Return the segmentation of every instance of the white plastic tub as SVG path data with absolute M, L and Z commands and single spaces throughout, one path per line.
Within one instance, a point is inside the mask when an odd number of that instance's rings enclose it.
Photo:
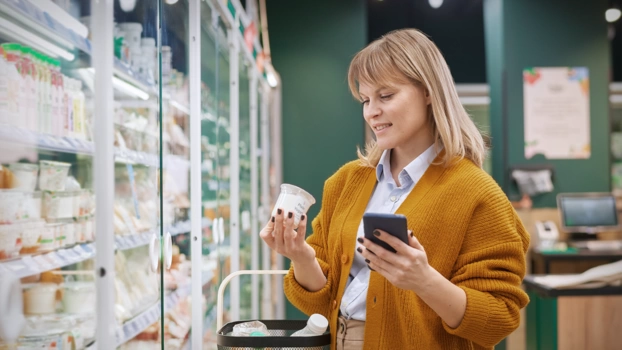
M 24 209 L 25 205 L 25 199 L 24 192 L 12 190 L 0 190 L 0 224 L 10 224 L 18 222 L 25 219 L 26 214 Z
M 22 246 L 21 235 L 18 225 L 0 225 L 0 260 L 10 259 L 18 256 Z
M 40 249 L 41 241 L 43 234 L 45 230 L 45 220 L 37 220 L 23 224 L 22 235 L 22 249 L 20 250 L 20 254 L 24 255 L 36 253 Z
M 40 171 L 39 186 L 41 190 L 48 191 L 65 191 L 65 184 L 66 180 L 71 164 L 67 163 L 51 161 L 40 161 Z
M 54 313 L 56 309 L 56 293 L 58 289 L 58 285 L 51 283 L 36 283 L 32 284 L 27 284 L 23 286 L 24 311 L 26 314 L 37 315 Z
M 42 199 L 43 195 L 42 192 L 36 191 L 38 192 L 28 192 L 24 194 L 25 198 L 25 210 L 26 214 L 29 219 L 40 219 L 42 214 Z
M 60 192 L 45 192 L 43 196 L 43 212 L 46 219 L 61 219 L 74 217 L 74 200 L 77 192 L 73 191 L 66 192 L 62 191 Z
M 36 187 L 37 182 L 37 178 L 39 166 L 35 164 L 23 163 L 11 163 L 8 167 L 13 174 L 14 175 L 13 188 L 25 191 L 34 191 Z
M 64 310 L 65 313 L 74 314 L 94 314 L 96 302 L 95 295 L 95 284 L 92 282 L 68 282 L 63 285 L 64 289 L 63 297 L 62 301 Z

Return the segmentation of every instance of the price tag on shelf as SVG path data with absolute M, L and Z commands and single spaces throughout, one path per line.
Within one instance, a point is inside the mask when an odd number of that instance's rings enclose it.
M 54 267 L 51 262 L 46 259 L 44 255 L 38 255 L 33 258 L 34 261 L 38 264 L 40 272 L 41 271 L 48 271 L 53 269 Z
M 60 255 L 67 261 L 71 263 L 73 263 L 77 262 L 81 260 L 77 253 L 72 249 L 65 249 L 61 251 L 59 251 L 59 255 Z
M 84 259 L 88 258 L 89 254 L 84 250 L 82 245 L 76 245 L 72 250 L 78 255 L 80 259 Z
M 54 252 L 54 251 L 47 254 L 46 253 L 48 260 L 50 260 L 55 267 L 60 267 L 65 265 L 64 262 L 57 253 L 58 252 Z
M 21 260 L 24 265 L 30 270 L 35 273 L 39 271 L 39 266 L 31 256 L 24 256 Z

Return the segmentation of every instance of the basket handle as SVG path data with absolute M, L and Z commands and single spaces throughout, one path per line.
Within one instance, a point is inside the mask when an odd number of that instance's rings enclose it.
M 223 324 L 223 314 L 224 292 L 229 282 L 235 277 L 242 275 L 279 275 L 277 274 L 285 275 L 289 273 L 289 270 L 242 270 L 231 273 L 227 276 L 221 283 L 218 290 L 217 301 L 217 332 L 222 328 Z

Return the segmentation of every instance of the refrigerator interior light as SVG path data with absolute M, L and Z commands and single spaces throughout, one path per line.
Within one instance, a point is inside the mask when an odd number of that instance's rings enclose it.
M 144 100 L 149 100 L 149 94 L 141 89 L 113 75 L 112 79 L 113 87 L 119 91 L 131 96 Z M 87 70 L 93 78 L 95 75 L 95 68 L 87 68 Z
M 0 17 L 0 35 L 7 36 L 9 39 L 21 42 L 54 58 L 60 57 L 68 61 L 72 61 L 76 58 L 74 54 L 57 46 L 11 22 L 4 18 Z

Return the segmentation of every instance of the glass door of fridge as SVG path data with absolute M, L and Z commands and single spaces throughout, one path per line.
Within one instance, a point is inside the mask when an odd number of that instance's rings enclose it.
M 239 57 L 239 179 L 239 220 L 240 224 L 239 233 L 239 257 L 240 261 L 239 265 L 241 270 L 250 270 L 252 266 L 251 203 L 252 199 L 251 182 L 251 142 L 250 93 L 250 76 L 252 67 L 247 60 L 244 52 L 240 52 Z M 252 297 L 253 293 L 251 279 L 251 275 L 242 275 L 240 278 L 240 293 L 239 314 L 241 320 L 251 319 Z
M 222 28 L 219 24 L 219 17 L 209 1 L 200 1 L 200 40 L 201 94 L 200 98 L 201 110 L 201 168 L 202 210 L 203 216 L 211 221 L 211 225 L 206 228 L 202 236 L 202 273 L 211 275 L 211 281 L 202 287 L 201 313 L 203 329 L 191 330 L 195 332 L 200 332 L 204 349 L 216 348 L 216 298 L 218 285 L 223 278 L 224 251 L 223 246 L 225 240 L 224 223 L 220 203 L 227 203 L 227 199 L 221 200 L 220 152 L 223 147 L 220 142 L 220 124 L 219 119 L 223 114 L 221 101 L 223 100 L 220 66 L 222 62 L 218 53 L 220 45 L 226 45 L 222 40 L 221 34 Z M 195 300 L 194 305 L 199 302 Z
M 54 1 L 9 0 L 0 3 L 0 147 L 1 151 L 0 212 L 0 283 L 11 281 L 21 282 L 22 305 L 15 303 L 10 318 L 14 332 L 1 332 L 9 335 L 2 342 L 30 348 L 81 349 L 94 346 L 101 348 L 161 348 L 163 292 L 160 262 L 162 227 L 161 193 L 162 163 L 162 125 L 157 54 L 159 3 L 155 1 L 138 1 L 128 8 L 125 3 L 75 1 Z M 107 344 L 95 344 L 96 333 L 102 332 Z
M 114 2 L 114 59 L 112 84 L 114 101 L 111 116 L 113 127 L 115 152 L 118 156 L 114 167 L 113 228 L 116 245 L 114 256 L 115 278 L 114 282 L 115 304 L 115 322 L 118 327 L 116 345 L 118 349 L 161 349 L 164 345 L 164 306 L 178 302 L 168 291 L 163 284 L 170 250 L 164 235 L 171 230 L 171 218 L 169 204 L 163 197 L 167 178 L 164 174 L 168 165 L 177 161 L 167 153 L 171 140 L 167 137 L 163 115 L 165 110 L 162 88 L 166 79 L 170 79 L 170 69 L 159 61 L 165 61 L 160 29 L 163 17 L 163 1 L 140 0 L 135 2 Z M 92 11 L 91 24 L 101 13 Z M 92 30 L 101 30 L 94 25 Z
M 1 1 L 0 6 L 0 269 L 0 309 L 0 348 L 83 348 L 94 341 L 96 324 L 95 273 L 93 261 L 95 254 L 93 165 L 95 161 L 92 110 L 94 89 L 80 72 L 85 71 L 92 78 L 93 64 L 90 53 L 89 28 L 80 21 L 82 6 L 71 7 L 66 4 L 43 3 L 25 1 Z

